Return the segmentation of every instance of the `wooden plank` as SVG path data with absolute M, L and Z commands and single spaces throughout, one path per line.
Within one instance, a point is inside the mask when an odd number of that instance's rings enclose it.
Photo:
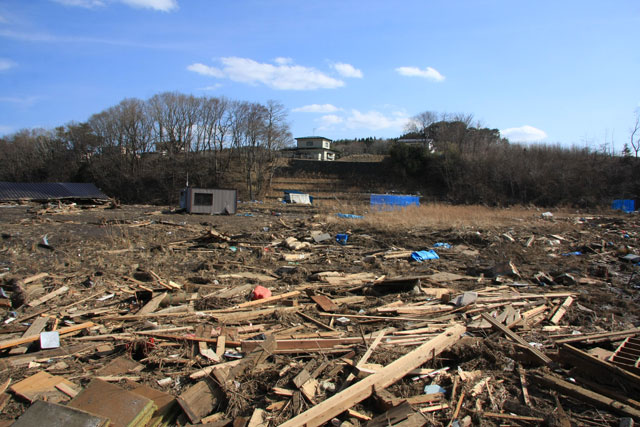
M 522 365 L 518 364 L 518 366 L 517 366 L 522 388 L 523 395 L 523 399 L 526 405 L 530 407 L 532 406 L 531 403 L 529 396 L 527 385 L 526 377 L 525 375 L 525 371 Z
M 507 419 L 505 420 L 520 421 L 543 423 L 545 419 L 536 417 L 507 414 L 488 412 L 482 412 L 481 415 L 482 416 L 490 418 Z
M 251 307 L 259 305 L 265 305 L 277 301 L 295 296 L 300 295 L 300 291 L 292 291 L 286 293 L 265 298 L 240 304 L 235 307 L 242 308 Z
M 225 351 L 226 345 L 226 335 L 221 335 L 217 337 L 216 350 L 216 354 L 220 357 L 222 357 Z
M 580 343 L 589 344 L 602 342 L 615 341 L 619 340 L 626 337 L 635 335 L 640 334 L 640 328 L 631 329 L 622 331 L 614 332 L 591 334 L 580 335 L 562 339 L 556 341 L 556 344 L 567 344 Z
M 32 402 L 41 396 L 50 393 L 57 393 L 61 396 L 64 396 L 56 389 L 56 385 L 63 383 L 72 388 L 76 385 L 62 377 L 58 376 L 54 376 L 44 371 L 41 371 L 11 386 L 10 390 L 17 395 Z
M 388 330 L 389 329 L 383 329 L 377 333 L 376 337 L 355 367 L 357 369 L 361 368 L 362 366 L 366 364 L 369 358 L 373 352 L 377 347 Z M 353 372 L 348 375 L 340 389 L 343 390 L 351 384 L 351 383 L 356 377 Z
M 34 336 L 39 336 L 40 332 L 45 328 L 49 320 L 49 317 L 37 317 L 34 321 L 24 333 L 22 336 L 22 338 Z M 10 350 L 9 353 L 11 355 L 24 354 L 28 349 L 27 345 L 23 347 L 17 347 Z
M 338 311 L 339 307 L 334 301 L 327 297 L 323 295 L 311 295 L 310 298 L 323 310 L 327 312 L 333 312 Z
M 483 312 L 481 316 L 484 320 L 488 321 L 493 327 L 501 332 L 518 343 L 525 347 L 542 363 L 546 365 L 551 364 L 551 359 L 543 353 L 537 349 L 533 347 L 525 340 L 517 334 L 509 329 L 504 325 L 498 322 L 492 317 Z
M 213 385 L 210 386 L 206 379 L 191 386 L 186 390 L 176 399 L 192 423 L 197 424 L 204 416 L 209 415 L 214 408 L 219 405 L 220 395 L 217 388 L 212 390 Z
M 56 297 L 65 293 L 70 289 L 66 286 L 62 286 L 56 290 L 45 295 L 36 300 L 32 301 L 27 304 L 30 307 L 35 307 L 44 303 Z
M 32 342 L 39 340 L 39 335 L 35 335 L 37 336 L 25 337 L 3 341 L 0 342 L 0 350 L 2 349 L 9 348 Z M 63 335 L 83 329 L 91 327 L 95 325 L 93 322 L 86 322 L 81 324 L 65 327 L 58 330 L 59 335 Z
M 621 402 L 568 382 L 551 374 L 541 373 L 531 377 L 537 382 L 557 390 L 567 395 L 571 396 L 596 407 L 636 419 L 640 419 L 640 410 L 634 408 Z
M 149 314 L 155 311 L 159 307 L 161 303 L 168 294 L 165 292 L 155 296 L 136 313 L 138 315 L 144 315 Z
M 640 375 L 628 371 L 607 361 L 598 358 L 588 353 L 574 347 L 568 344 L 565 344 L 560 347 L 559 355 L 561 360 L 565 363 L 578 367 L 590 378 L 602 384 L 609 385 L 618 388 L 621 386 L 630 393 L 640 395 Z
M 267 418 L 267 414 L 265 410 L 258 408 L 256 408 L 253 413 L 246 427 L 268 427 L 269 424 Z
M 28 284 L 41 279 L 49 276 L 49 274 L 45 272 L 44 272 L 26 278 L 21 281 L 25 284 Z
M 380 371 L 360 381 L 293 418 L 281 425 L 283 427 L 297 427 L 301 426 L 312 427 L 319 426 L 370 396 L 375 389 L 384 389 L 404 376 L 407 372 L 420 366 L 445 349 L 456 342 L 467 329 L 461 325 L 454 325 L 438 336 L 388 365 Z
M 334 332 L 338 332 L 336 329 L 317 320 L 312 317 L 305 314 L 299 311 L 298 310 L 296 314 L 297 314 L 307 320 L 317 325 Z
M 565 300 L 557 309 L 551 317 L 550 322 L 557 325 L 565 314 L 568 308 L 572 303 L 574 299 L 570 296 L 565 299 Z

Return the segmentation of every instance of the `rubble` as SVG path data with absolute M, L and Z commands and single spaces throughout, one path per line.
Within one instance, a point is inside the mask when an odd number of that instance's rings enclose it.
M 3 234 L 0 244 L 0 308 L 3 322 L 0 328 L 0 423 L 63 425 L 134 425 L 295 426 L 548 425 L 570 424 L 607 425 L 640 420 L 640 322 L 638 258 L 638 219 L 633 215 L 577 216 L 532 212 L 526 223 L 473 229 L 384 231 L 356 223 L 356 216 L 321 215 L 318 207 L 274 206 L 239 206 L 240 215 L 224 217 L 196 216 L 158 211 L 151 207 L 37 210 L 25 205 L 1 209 Z M 439 248 L 426 262 L 412 262 L 425 246 Z

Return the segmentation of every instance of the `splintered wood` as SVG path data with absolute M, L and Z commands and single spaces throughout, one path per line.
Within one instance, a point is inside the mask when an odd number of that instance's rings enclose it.
M 618 425 L 621 418 L 640 419 L 640 338 L 636 255 L 640 224 L 636 216 L 555 216 L 553 222 L 531 208 L 523 220 L 489 226 L 391 229 L 325 213 L 319 208 L 252 202 L 240 204 L 239 215 L 219 217 L 196 216 L 142 206 L 117 209 L 75 208 L 69 220 L 69 209 L 37 209 L 38 216 L 19 206 L 2 208 L 0 254 L 7 255 L 0 277 L 0 309 L 4 309 L 0 333 L 0 425 L 55 425 L 59 417 L 84 425 L 179 426 L 193 425 L 262 427 L 277 426 L 366 425 L 376 427 L 503 425 L 550 423 L 549 413 L 570 424 Z M 439 258 L 416 262 L 414 252 L 434 249 Z M 336 234 L 349 235 L 346 246 L 336 241 Z M 45 233 L 53 244 L 41 245 Z

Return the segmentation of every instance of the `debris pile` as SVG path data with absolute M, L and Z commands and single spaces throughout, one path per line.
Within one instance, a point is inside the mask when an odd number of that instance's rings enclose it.
M 3 231 L 0 249 L 0 303 L 3 323 L 0 332 L 0 418 L 4 425 L 128 425 L 293 426 L 552 425 L 609 425 L 640 419 L 640 341 L 638 253 L 638 219 L 632 216 L 567 217 L 532 213 L 528 224 L 487 229 L 381 231 L 364 228 L 352 216 L 339 223 L 324 220 L 319 214 L 269 206 L 224 218 L 161 213 L 142 206 L 112 210 L 29 211 L 27 205 L 2 208 Z

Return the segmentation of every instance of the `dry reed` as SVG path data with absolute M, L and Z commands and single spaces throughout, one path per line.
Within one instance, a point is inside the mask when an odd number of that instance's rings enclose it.
M 323 211 L 327 213 L 326 222 L 338 224 L 348 222 L 361 226 L 381 230 L 405 230 L 425 228 L 438 229 L 461 228 L 490 228 L 514 226 L 540 219 L 542 211 L 538 209 L 521 207 L 497 208 L 475 205 L 452 205 L 437 203 L 432 203 L 392 210 L 374 210 L 369 205 L 349 203 L 335 203 L 323 205 Z M 363 219 L 345 219 L 337 217 L 334 212 L 349 213 L 363 215 Z M 553 213 L 556 218 L 567 215 L 560 213 Z

